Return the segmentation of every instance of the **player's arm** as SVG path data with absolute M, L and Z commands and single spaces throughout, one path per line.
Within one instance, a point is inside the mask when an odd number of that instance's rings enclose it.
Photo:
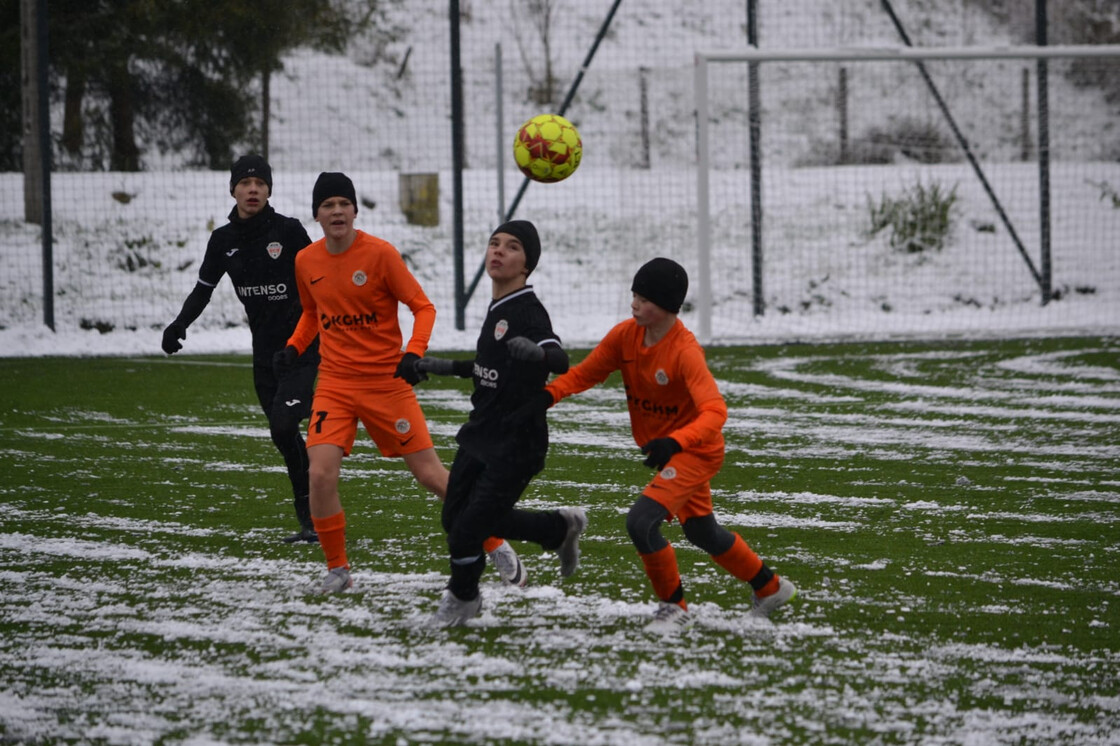
M 556 403 L 567 397 L 586 390 L 606 380 L 611 373 L 619 369 L 621 364 L 621 337 L 617 326 L 591 351 L 585 359 L 556 378 L 546 385 L 545 390 Z
M 213 234 L 211 235 L 196 284 L 188 295 L 178 315 L 164 330 L 161 343 L 162 350 L 168 354 L 173 354 L 182 348 L 181 340 L 186 339 L 186 330 L 201 314 L 210 301 L 214 290 L 224 273 L 219 257 L 220 248 Z
M 727 417 L 727 409 L 725 401 L 719 391 L 715 380 L 706 364 L 701 351 L 695 350 L 682 354 L 680 359 L 681 371 L 688 387 L 689 392 L 698 411 L 698 416 L 686 425 L 674 431 L 670 436 L 686 449 L 715 439 L 725 424 Z
M 301 305 L 301 315 L 295 328 L 286 343 L 286 347 L 294 347 L 298 355 L 302 354 L 312 342 L 319 332 L 317 305 L 307 282 L 308 273 L 306 269 L 306 263 L 300 260 L 305 255 L 301 253 L 296 259 L 296 283 Z
M 506 346 L 511 358 L 524 362 L 541 363 L 550 374 L 562 374 L 568 371 L 570 363 L 567 353 L 556 338 L 550 338 L 537 342 L 525 336 L 516 336 L 506 341 Z
M 425 293 L 421 285 L 408 269 L 402 257 L 391 245 L 385 244 L 391 249 L 383 255 L 380 263 L 384 271 L 387 285 L 391 295 L 409 308 L 414 317 L 411 335 L 405 347 L 405 355 L 411 354 L 417 357 L 423 356 L 427 349 L 436 318 L 436 308 Z
M 415 361 L 415 369 L 422 373 L 431 373 L 435 375 L 452 376 L 463 378 L 469 378 L 473 375 L 474 359 L 452 359 L 430 356 L 426 356 Z

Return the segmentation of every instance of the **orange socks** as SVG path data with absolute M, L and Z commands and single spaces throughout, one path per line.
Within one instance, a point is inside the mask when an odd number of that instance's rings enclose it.
M 489 537 L 484 541 L 483 546 L 484 551 L 489 554 L 500 547 L 504 540 L 497 537 Z
M 761 559 L 736 532 L 734 543 L 730 549 L 719 555 L 712 555 L 712 559 L 723 568 L 739 580 L 750 583 L 756 594 L 761 598 L 772 594 L 777 591 L 779 582 L 777 575 L 767 568 Z
M 328 570 L 340 567 L 349 567 L 346 552 L 345 525 L 346 524 L 344 512 L 340 511 L 334 515 L 323 518 L 312 517 L 312 521 L 322 549 L 326 558 Z
M 687 605 L 683 597 L 683 589 L 674 550 L 670 544 L 657 551 L 649 554 L 639 554 L 644 566 L 645 571 L 659 600 L 667 602 L 677 603 L 682 608 L 687 610 Z

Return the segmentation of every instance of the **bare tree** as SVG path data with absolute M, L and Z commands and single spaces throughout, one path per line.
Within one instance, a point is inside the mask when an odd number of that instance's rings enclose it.
M 552 41 L 555 20 L 561 4 L 560 0 L 510 0 L 511 34 L 516 42 L 519 54 L 530 82 L 528 97 L 533 103 L 542 105 L 555 103 L 557 81 L 554 75 Z M 530 33 L 526 34 L 524 29 L 529 29 Z

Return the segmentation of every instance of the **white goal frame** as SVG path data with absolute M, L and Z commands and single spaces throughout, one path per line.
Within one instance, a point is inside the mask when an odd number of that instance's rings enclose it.
M 696 52 L 694 58 L 694 93 L 697 121 L 697 202 L 698 224 L 697 236 L 698 286 L 697 290 L 698 336 L 706 345 L 712 338 L 711 230 L 709 173 L 710 169 L 709 137 L 708 70 L 710 64 L 731 63 L 795 62 L 835 62 L 908 61 L 919 63 L 927 60 L 1012 59 L 1037 60 L 1060 58 L 1120 58 L 1120 45 L 1057 45 L 1053 46 L 992 46 L 925 48 L 906 47 L 890 48 L 843 48 L 718 51 Z M 759 254 L 754 261 L 755 273 L 761 275 L 762 258 Z M 756 291 L 761 289 L 761 276 L 754 278 Z M 1043 210 L 1048 209 L 1049 195 L 1043 196 Z M 1047 255 L 1042 262 L 1048 266 L 1049 259 Z

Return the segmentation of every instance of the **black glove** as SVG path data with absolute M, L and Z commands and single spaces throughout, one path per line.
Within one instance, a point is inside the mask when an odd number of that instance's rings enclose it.
M 663 469 L 674 455 L 682 451 L 681 446 L 675 439 L 668 437 L 654 439 L 641 446 L 641 452 L 649 455 L 643 462 L 645 466 L 657 469 L 659 471 Z
M 182 349 L 182 345 L 179 340 L 185 339 L 186 335 L 186 331 L 183 325 L 179 321 L 174 321 L 167 326 L 163 333 L 161 346 L 164 352 L 168 354 L 172 354 Z
M 554 404 L 553 396 L 547 391 L 542 389 L 532 394 L 526 402 L 519 407 L 513 410 L 502 419 L 503 426 L 512 428 L 518 426 L 534 417 L 539 413 L 543 413 Z
M 507 341 L 506 346 L 510 357 L 515 360 L 531 362 L 539 362 L 543 360 L 545 356 L 544 350 L 538 344 L 523 336 L 515 336 Z
M 394 378 L 402 378 L 408 383 L 413 386 L 422 381 L 427 379 L 426 373 L 418 368 L 417 364 L 422 358 L 414 353 L 406 352 L 401 359 L 394 374 Z
M 272 361 L 274 374 L 279 378 L 286 375 L 295 363 L 299 356 L 299 352 L 295 346 L 289 345 L 274 353 Z

